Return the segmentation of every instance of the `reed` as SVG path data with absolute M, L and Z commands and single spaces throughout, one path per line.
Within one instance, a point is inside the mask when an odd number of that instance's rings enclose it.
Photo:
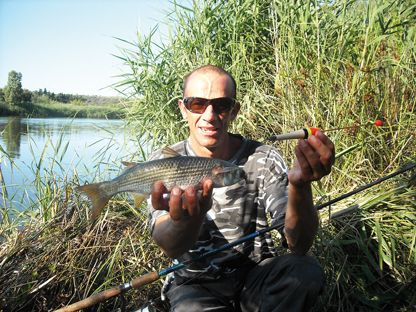
M 312 126 L 324 129 L 372 123 L 375 119 L 382 119 L 386 125 L 380 128 L 361 127 L 329 134 L 337 147 L 337 161 L 331 175 L 313 186 L 317 202 L 342 194 L 395 169 L 406 162 L 415 160 L 414 138 L 416 81 L 415 70 L 416 15 L 411 1 L 277 1 L 211 1 L 191 1 L 189 6 L 176 5 L 168 17 L 173 27 L 170 37 L 161 44 L 154 43 L 155 32 L 130 43 L 121 57 L 129 68 L 119 85 L 134 101 L 129 117 L 132 122 L 139 124 L 138 131 L 150 129 L 155 144 L 169 144 L 186 137 L 186 125 L 181 119 L 176 101 L 181 97 L 181 78 L 195 67 L 209 63 L 222 66 L 233 74 L 239 87 L 237 97 L 241 104 L 240 115 L 231 127 L 233 131 L 261 141 L 274 134 Z M 332 254 L 332 247 L 318 240 L 315 246 L 329 256 L 321 259 L 333 279 L 326 292 L 337 296 L 323 296 L 332 303 L 328 307 L 323 301 L 317 310 L 381 310 L 393 306 L 412 311 L 415 303 L 411 292 L 388 289 L 388 285 L 401 285 L 401 290 L 414 285 L 415 248 L 414 239 L 415 232 L 409 221 L 415 218 L 414 192 L 390 193 L 387 185 L 382 188 L 371 190 L 367 196 L 375 198 L 389 196 L 369 210 L 362 206 L 351 222 L 341 227 L 332 225 L 322 229 L 321 235 L 333 241 L 338 247 Z M 287 158 L 289 164 L 293 158 L 294 142 L 275 143 Z M 362 270 L 348 270 L 337 263 L 362 267 Z M 398 201 L 404 208 L 399 213 L 396 209 Z M 345 240 L 351 241 L 354 247 L 344 244 Z M 395 300 L 405 293 L 404 299 Z M 340 237 L 344 232 L 348 239 Z M 356 281 L 358 286 L 350 287 Z
M 127 196 L 118 196 L 112 199 L 104 216 L 93 225 L 89 219 L 90 203 L 73 190 L 81 181 L 77 169 L 68 170 L 61 162 L 68 151 L 68 145 L 63 132 L 55 140 L 45 134 L 48 139 L 43 147 L 30 142 L 33 161 L 30 165 L 34 178 L 35 194 L 24 211 L 20 211 L 14 207 L 14 203 L 22 201 L 19 197 L 27 194 L 14 194 L 2 192 L 4 204 L 0 221 L 0 311 L 47 311 L 61 307 L 70 300 L 77 300 L 115 284 L 122 284 L 149 270 L 159 270 L 169 264 L 158 247 L 153 243 L 148 231 L 146 209 L 133 206 Z M 119 166 L 119 159 L 115 159 L 113 154 L 109 163 L 107 148 L 96 153 L 92 160 L 95 165 L 91 168 L 77 168 L 88 170 L 84 174 L 91 181 L 116 174 Z M 124 297 L 129 303 L 125 304 L 122 297 L 101 305 L 101 309 L 111 311 L 123 305 L 137 308 L 140 303 L 152 299 L 162 284 L 158 283 L 147 287 L 138 294 L 131 292 Z M 2 153 L 2 157 L 9 157 L 6 153 Z M 8 162 L 14 165 L 11 157 Z M 40 147 L 40 154 L 35 150 Z M 110 139 L 109 144 L 114 144 Z
M 93 226 L 86 217 L 87 204 L 77 199 L 59 200 L 58 211 L 55 217 L 47 221 L 38 220 L 34 217 L 32 223 L 27 220 L 23 230 L 16 230 L 4 236 L 0 253 L 1 265 L 0 283 L 1 287 L 0 294 L 0 306 L 3 311 L 47 311 L 58 308 L 69 301 L 77 300 L 116 284 L 122 284 L 149 270 L 158 270 L 167 264 L 160 251 L 152 242 L 147 231 L 146 216 L 143 212 L 127 204 L 125 200 L 116 200 L 111 203 L 108 213 Z M 116 298 L 101 305 L 102 310 L 111 311 L 123 305 L 123 299 L 127 301 L 130 308 L 152 299 L 161 285 L 157 283 L 142 290 L 138 293 L 130 292 L 123 298 Z M 74 187 L 70 184 L 66 187 Z

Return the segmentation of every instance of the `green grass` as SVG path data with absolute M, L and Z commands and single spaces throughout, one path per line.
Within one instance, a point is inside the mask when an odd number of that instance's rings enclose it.
M 25 211 L 19 211 L 12 206 L 21 194 L 9 194 L 2 192 L 0 227 L 0 311 L 41 311 L 54 310 L 75 298 L 79 299 L 112 286 L 124 283 L 150 270 L 159 270 L 168 264 L 162 253 L 152 241 L 147 228 L 147 210 L 132 206 L 126 196 L 118 196 L 112 199 L 106 210 L 105 215 L 94 225 L 89 218 L 90 203 L 73 190 L 80 183 L 76 168 L 62 170 L 61 162 L 67 150 L 68 145 L 62 133 L 56 140 L 49 139 L 38 157 L 32 150 L 34 161 L 32 165 L 36 194 Z M 94 164 L 89 170 L 90 179 L 102 179 L 102 174 L 108 174 L 118 165 L 108 162 L 106 151 L 102 151 L 93 157 Z M 160 282 L 148 286 L 139 294 L 131 292 L 126 295 L 130 308 L 153 297 L 161 286 Z M 102 310 L 113 310 L 122 304 L 119 297 L 102 304 Z M 46 150 L 52 146 L 54 153 L 54 158 L 47 157 Z M 95 164 L 107 164 L 103 173 Z M 13 167 L 17 166 L 10 157 L 9 162 Z M 2 149 L 1 157 L 9 157 Z M 6 185 L 2 183 L 1 188 L 5 189 Z M 63 173 L 58 176 L 57 171 Z M 28 142 L 32 145 L 37 143 Z
M 79 118 L 96 118 L 119 119 L 124 117 L 126 113 L 124 105 L 119 104 L 115 105 L 88 105 L 76 100 L 72 103 L 64 103 L 53 101 L 48 102 L 30 103 L 24 103 L 19 106 L 11 107 L 5 103 L 0 103 L 0 112 L 2 116 L 38 117 L 56 117 Z

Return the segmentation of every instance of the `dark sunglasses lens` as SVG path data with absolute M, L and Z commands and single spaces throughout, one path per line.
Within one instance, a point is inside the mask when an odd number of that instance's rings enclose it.
M 188 98 L 185 103 L 186 108 L 192 112 L 195 113 L 203 113 L 205 110 L 207 106 L 207 101 L 203 99 L 199 98 Z
M 184 103 L 186 108 L 190 111 L 194 113 L 198 113 L 200 114 L 204 113 L 208 105 L 212 105 L 215 113 L 220 114 L 226 113 L 230 111 L 234 104 L 234 99 L 227 97 L 219 98 L 208 100 L 208 99 L 193 97 L 189 97 L 184 99 Z
M 218 114 L 225 113 L 229 112 L 232 108 L 234 104 L 234 100 L 231 98 L 224 97 L 224 98 L 213 99 L 212 102 L 214 111 Z

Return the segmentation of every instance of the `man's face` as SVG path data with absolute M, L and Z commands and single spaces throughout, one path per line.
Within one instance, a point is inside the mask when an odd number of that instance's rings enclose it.
M 184 105 L 183 100 L 179 100 L 179 104 L 183 117 L 187 120 L 190 131 L 191 142 L 192 146 L 195 150 L 206 148 L 212 151 L 219 147 L 227 148 L 227 146 L 220 146 L 228 136 L 227 130 L 230 122 L 235 118 L 240 105 L 236 103 L 231 111 L 226 113 L 218 114 L 214 112 L 212 105 L 209 105 L 204 112 L 200 114 L 190 112 Z M 184 97 L 198 97 L 207 99 L 211 99 L 223 97 L 233 97 L 233 84 L 230 78 L 226 75 L 208 71 L 209 72 L 195 73 L 188 78 L 188 82 L 185 91 Z

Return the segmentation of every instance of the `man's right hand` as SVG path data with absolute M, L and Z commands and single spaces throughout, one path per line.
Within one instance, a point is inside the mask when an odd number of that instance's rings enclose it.
M 174 187 L 171 191 L 168 200 L 162 195 L 168 193 L 168 191 L 163 183 L 159 181 L 154 183 L 151 195 L 151 200 L 153 208 L 157 210 L 167 210 L 170 214 L 161 216 L 156 220 L 152 235 L 155 241 L 169 257 L 176 257 L 191 248 L 197 239 L 199 234 L 200 228 L 207 212 L 211 208 L 212 202 L 212 198 L 213 182 L 209 178 L 201 182 L 202 191 L 199 193 L 195 187 L 187 187 L 184 191 L 178 187 Z
M 192 186 L 186 188 L 184 191 L 177 186 L 172 189 L 168 198 L 164 198 L 164 194 L 168 193 L 168 192 L 163 182 L 159 181 L 155 182 L 151 194 L 151 200 L 153 208 L 157 210 L 164 210 L 169 211 L 169 214 L 172 220 L 179 221 L 185 216 L 189 216 L 194 217 L 206 213 L 211 208 L 213 183 L 209 178 L 201 182 L 202 191 L 200 193 Z

